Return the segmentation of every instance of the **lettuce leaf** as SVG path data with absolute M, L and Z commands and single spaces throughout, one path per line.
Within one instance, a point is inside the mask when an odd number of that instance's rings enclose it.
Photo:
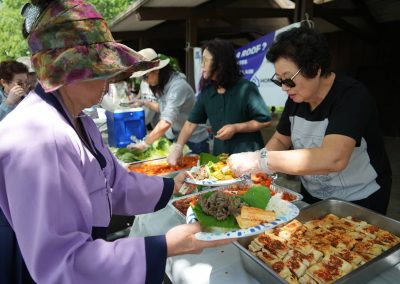
M 161 137 L 152 144 L 149 148 L 144 151 L 134 150 L 126 148 L 120 148 L 116 150 L 115 155 L 118 159 L 123 161 L 127 163 L 146 160 L 152 159 L 163 158 L 167 157 L 171 149 L 172 143 L 171 141 L 164 137 Z M 187 145 L 184 145 L 183 152 L 185 155 L 191 151 Z

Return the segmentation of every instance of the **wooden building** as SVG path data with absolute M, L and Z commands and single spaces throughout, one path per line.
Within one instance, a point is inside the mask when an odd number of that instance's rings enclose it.
M 110 24 L 114 37 L 137 50 L 151 46 L 158 52 L 177 57 L 189 80 L 193 85 L 192 47 L 201 46 L 203 41 L 217 37 L 229 39 L 237 48 L 277 29 L 308 18 L 314 22 L 316 30 L 326 35 L 331 45 L 333 56 L 333 67 L 335 71 L 344 72 L 364 82 L 376 98 L 380 111 L 382 128 L 385 135 L 392 136 L 400 136 L 400 119 L 396 114 L 400 101 L 400 84 L 395 83 L 398 79 L 400 58 L 398 49 L 394 43 L 400 32 L 400 0 L 395 0 L 260 0 L 137 0 L 127 10 L 116 17 Z

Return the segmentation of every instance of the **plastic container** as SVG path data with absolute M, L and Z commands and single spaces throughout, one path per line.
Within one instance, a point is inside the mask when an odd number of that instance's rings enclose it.
M 141 139 L 145 137 L 146 133 L 145 120 L 145 116 L 143 108 L 130 108 L 132 109 L 117 110 L 113 112 L 106 111 L 108 135 L 108 142 L 111 147 L 121 148 L 125 147 L 129 144 L 132 143 L 131 136 L 136 136 L 136 138 Z

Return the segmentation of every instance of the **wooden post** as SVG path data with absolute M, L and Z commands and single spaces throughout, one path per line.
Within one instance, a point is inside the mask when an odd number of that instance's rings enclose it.
M 194 68 L 193 51 L 193 47 L 195 47 L 197 43 L 197 19 L 192 17 L 190 17 L 186 19 L 186 35 L 185 40 L 186 44 L 185 49 L 186 56 L 185 57 L 185 72 L 188 82 L 193 88 L 195 91 L 196 82 L 194 82 Z
M 305 19 L 306 18 L 305 15 L 307 12 L 309 20 L 310 19 L 312 19 L 314 14 L 313 9 L 313 0 L 296 0 L 295 3 L 294 22 L 299 22 Z

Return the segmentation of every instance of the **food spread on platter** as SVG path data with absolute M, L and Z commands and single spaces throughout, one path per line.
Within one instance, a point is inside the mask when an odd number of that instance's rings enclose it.
M 121 148 L 117 149 L 117 148 L 110 149 L 113 154 L 120 160 L 126 163 L 131 163 L 139 161 L 159 159 L 160 158 L 166 158 L 171 150 L 172 142 L 165 137 L 161 137 L 150 145 L 150 147 L 143 151 L 130 149 L 126 148 Z M 184 155 L 189 153 L 191 151 L 187 145 L 184 145 L 183 152 Z
M 400 238 L 387 231 L 350 216 L 341 218 L 333 214 L 329 214 L 321 218 L 311 220 L 303 224 L 295 219 L 289 223 L 266 231 L 254 239 L 248 247 L 249 251 L 264 262 L 289 283 L 332 283 L 400 242 Z
M 128 166 L 128 171 L 131 171 L 141 173 L 152 176 L 165 174 L 186 169 L 190 168 L 196 165 L 199 159 L 199 156 L 185 156 L 180 159 L 178 164 L 174 166 L 169 165 L 167 161 L 157 161 L 147 162 L 140 164 L 133 164 Z
M 187 211 L 192 201 L 196 201 L 199 199 L 199 195 L 195 195 L 193 196 L 183 197 L 179 199 L 172 202 L 172 206 L 176 208 L 183 216 L 186 216 Z M 242 195 L 251 188 L 255 184 L 245 183 L 240 183 L 231 185 L 217 190 L 222 191 L 229 195 Z M 291 202 L 297 200 L 297 196 L 285 191 L 278 193 L 272 189 L 268 188 L 271 196 L 278 194 L 282 200 L 285 200 Z
M 228 154 L 223 153 L 217 156 L 212 155 L 207 153 L 200 153 L 200 165 L 192 168 L 188 173 L 191 179 L 188 179 L 190 183 L 198 181 L 208 181 L 212 182 L 216 181 L 233 180 L 235 177 L 233 173 L 227 165 L 226 161 L 229 156 Z
M 257 184 L 267 186 L 265 187 L 269 188 L 273 180 L 273 178 L 268 175 L 264 173 L 256 173 L 251 175 L 251 179 L 254 184 Z
M 234 178 L 232 171 L 229 168 L 226 163 L 227 162 L 219 161 L 215 163 L 210 161 L 207 164 L 199 167 L 196 167 L 196 169 L 192 169 L 189 173 L 192 179 L 197 180 L 208 180 L 212 181 L 225 180 L 230 180 Z
M 228 231 L 236 229 L 242 229 L 273 221 L 276 217 L 275 212 L 271 210 L 265 210 L 270 199 L 270 194 L 268 189 L 263 186 L 254 186 L 241 195 L 232 195 L 222 191 L 212 191 L 200 195 L 198 200 L 194 201 L 190 204 L 197 219 L 200 223 L 203 231 L 207 232 L 216 231 Z

